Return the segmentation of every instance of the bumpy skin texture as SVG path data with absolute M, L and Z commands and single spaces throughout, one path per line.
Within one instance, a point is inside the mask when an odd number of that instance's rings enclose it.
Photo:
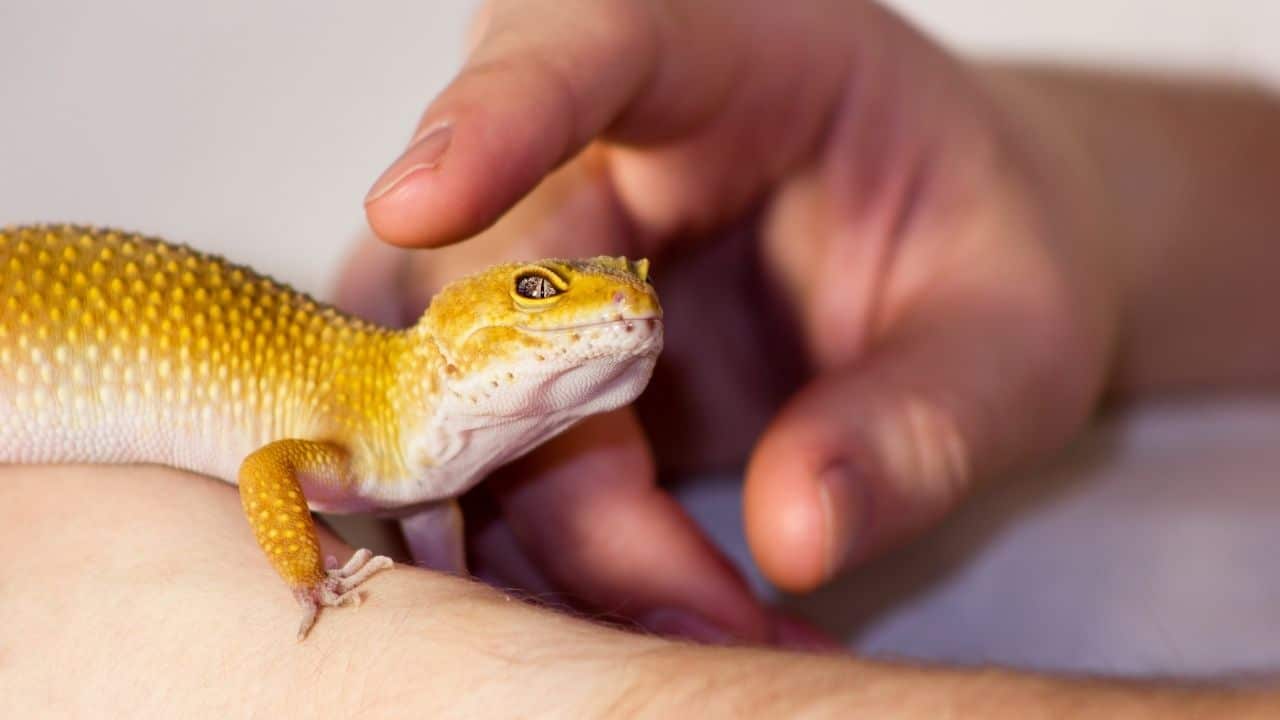
M 308 508 L 342 511 L 378 510 L 448 500 L 470 487 L 492 468 L 533 448 L 582 417 L 630 402 L 646 385 L 662 343 L 661 308 L 647 278 L 647 263 L 611 258 L 502 265 L 454 283 L 441 291 L 416 327 L 397 332 L 357 320 L 241 266 L 157 239 L 73 226 L 30 226 L 0 229 L 0 461 L 22 463 L 159 463 L 238 482 L 246 514 L 261 548 L 307 610 L 300 636 L 305 634 L 318 606 L 346 603 L 355 585 L 391 561 L 362 554 L 342 569 L 324 568 Z M 537 297 L 523 297 L 520 282 L 538 289 Z
M 257 541 L 280 576 L 294 589 L 313 587 L 325 580 L 319 544 L 298 476 L 306 472 L 327 472 L 342 476 L 347 470 L 347 460 L 344 452 L 334 444 L 295 440 L 283 440 L 268 444 L 245 459 L 239 478 L 239 486 L 243 509 Z

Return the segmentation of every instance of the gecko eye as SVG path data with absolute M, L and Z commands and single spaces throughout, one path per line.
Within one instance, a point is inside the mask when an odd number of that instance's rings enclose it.
M 515 292 L 518 296 L 529 299 L 542 299 L 554 296 L 561 292 L 548 278 L 540 274 L 529 273 L 519 276 L 516 280 Z

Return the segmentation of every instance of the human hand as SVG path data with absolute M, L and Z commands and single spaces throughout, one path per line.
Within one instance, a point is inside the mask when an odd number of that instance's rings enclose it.
M 667 352 L 640 409 L 645 431 L 627 411 L 591 419 L 486 484 L 500 519 L 484 525 L 475 561 L 505 582 L 541 591 L 565 590 L 587 604 L 699 635 L 770 639 L 778 629 L 726 564 L 653 480 L 657 468 L 724 467 L 749 454 L 745 493 L 747 539 L 764 574 L 786 589 L 805 591 L 931 525 L 978 482 L 1040 457 L 1062 445 L 1090 414 L 1103 383 L 1113 333 L 1115 293 L 1099 206 L 1071 135 L 1008 78 L 959 62 L 876 4 L 824 0 L 674 3 L 517 0 L 491 3 L 482 14 L 465 68 L 424 114 L 414 143 L 374 186 L 366 205 L 376 233 L 403 247 L 440 247 L 480 232 L 466 243 L 413 256 L 412 270 L 397 274 L 392 249 L 367 244 L 352 264 L 339 293 L 346 306 L 394 323 L 414 317 L 441 282 L 499 259 L 610 254 L 658 257 L 655 280 L 667 310 Z

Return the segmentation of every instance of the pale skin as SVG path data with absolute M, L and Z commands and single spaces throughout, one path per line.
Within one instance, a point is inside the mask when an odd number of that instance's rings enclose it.
M 948 717 L 1011 718 L 1079 716 L 1083 712 L 1112 717 L 1264 717 L 1271 697 L 1261 694 L 1037 677 L 1002 671 L 957 671 L 870 663 L 837 654 L 800 654 L 761 649 L 696 646 L 608 628 L 529 606 L 476 582 L 402 566 L 371 579 L 365 604 L 326 616 L 302 645 L 280 639 L 279 629 L 296 622 L 296 609 L 246 535 L 235 490 L 215 480 L 161 468 L 20 466 L 0 470 L 0 542 L 13 549 L 39 545 L 41 552 L 11 552 L 0 607 L 6 621 L 0 630 L 0 712 L 13 717 L 514 717 L 667 717 L 696 703 L 708 717 L 791 717 L 806 711 L 813 717 Z M 324 551 L 344 557 L 352 550 L 322 530 Z
M 869 5 L 839 3 L 849 22 L 817 22 L 816 3 L 731 3 L 736 17 L 757 20 L 779 39 L 793 32 L 836 56 L 854 48 L 876 94 L 845 119 L 851 129 L 889 127 L 866 119 L 884 111 L 906 135 L 831 161 L 871 187 L 865 208 L 827 207 L 824 177 L 780 161 L 766 177 L 756 175 L 814 113 L 845 86 L 816 82 L 787 106 L 787 133 L 759 125 L 786 113 L 756 114 L 724 103 L 819 75 L 832 63 L 771 57 L 748 84 L 724 80 L 747 55 L 790 46 L 701 29 L 726 5 L 710 1 L 660 23 L 661 57 L 637 51 L 640 4 L 589 3 L 609 41 L 566 31 L 574 12 L 540 12 L 537 2 L 499 4 L 467 72 L 426 114 L 424 128 L 447 118 L 456 129 L 447 155 L 368 205 L 375 230 L 403 245 L 440 244 L 484 228 L 558 160 L 600 135 L 638 145 L 625 152 L 606 145 L 567 168 L 492 231 L 435 257 L 437 273 L 511 253 L 598 254 L 634 242 L 670 247 L 673 227 L 719 228 L 742 214 L 744 189 L 718 180 L 727 174 L 776 200 L 763 231 L 784 292 L 788 287 L 817 370 L 754 443 L 756 427 L 715 427 L 724 444 L 705 446 L 707 464 L 750 455 L 746 523 L 762 569 L 781 585 L 808 589 L 938 519 L 974 483 L 1050 454 L 1078 430 L 1106 391 L 1140 393 L 1178 385 L 1275 384 L 1280 343 L 1271 311 L 1280 301 L 1270 268 L 1280 267 L 1280 210 L 1264 189 L 1280 187 L 1280 108 L 1257 92 L 962 65 Z M 941 671 L 737 648 L 702 649 L 603 629 L 508 602 L 483 587 L 408 569 L 374 580 L 379 599 L 319 627 L 304 651 L 263 634 L 293 616 L 289 601 L 253 605 L 280 616 L 246 621 L 243 607 L 279 589 L 246 542 L 234 490 L 169 471 L 12 468 L 0 489 L 0 522 L 8 548 L 40 546 L 43 552 L 19 554 L 0 604 L 7 617 L 4 657 L 39 659 L 7 667 L 0 697 L 44 703 L 50 678 L 74 673 L 69 698 L 164 702 L 166 712 L 296 707 L 299 701 L 340 715 L 361 708 L 560 715 L 639 706 L 653 711 L 697 697 L 770 715 L 800 705 L 916 717 L 1021 717 L 1090 712 L 1141 717 L 1274 715 L 1280 700 L 1271 695 L 977 671 Z M 774 639 L 784 627 L 757 605 L 653 481 L 653 460 L 634 419 L 616 413 L 554 442 L 494 487 L 502 518 L 479 543 L 518 548 L 530 562 L 501 571 L 570 590 L 589 605 L 630 608 L 640 618 L 658 608 L 680 607 L 746 640 Z M 800 294 L 796 277 L 834 263 L 827 237 L 871 238 L 902 197 L 885 179 L 906 162 L 917 132 L 948 160 L 927 163 L 904 230 L 867 327 L 844 327 L 824 302 L 860 302 L 867 278 L 845 272 L 817 284 L 835 298 Z M 372 292 L 389 284 L 373 249 L 345 284 L 349 305 L 361 297 L 371 313 L 421 301 Z M 817 473 L 848 448 L 870 467 L 851 494 L 818 492 Z M 923 399 L 927 421 L 910 434 L 902 420 L 903 398 Z M 657 143 L 696 134 L 698 163 Z M 541 77 L 553 67 L 546 49 L 592 76 Z M 741 163 L 739 122 L 759 133 L 750 165 Z M 740 396 L 707 392 L 708 403 L 738 417 Z M 320 672 L 336 681 L 299 696 L 296 679 Z M 475 127 L 509 127 L 500 147 L 485 145 Z M 319 663 L 326 640 L 343 643 L 342 663 Z M 570 106 L 548 101 L 557 82 L 573 82 Z M 639 235 L 622 235 L 603 201 Z M 814 160 L 838 145 L 793 151 Z M 615 178 L 610 190 L 597 183 L 601 166 Z M 655 436 L 658 463 L 671 449 Z M 642 88 L 615 80 L 648 77 Z M 148 581 L 165 592 L 137 592 Z

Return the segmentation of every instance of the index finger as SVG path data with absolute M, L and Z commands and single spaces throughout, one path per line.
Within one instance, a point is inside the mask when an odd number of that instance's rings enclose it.
M 726 2 L 690 3 L 674 16 L 669 4 L 615 0 L 495 0 L 487 10 L 485 26 L 461 72 L 427 110 L 408 149 L 377 181 L 366 199 L 367 218 L 378 235 L 399 245 L 441 245 L 483 230 L 557 166 L 601 134 L 631 142 L 677 134 L 697 125 L 723 100 L 733 82 L 734 48 L 742 45 L 728 29 Z

